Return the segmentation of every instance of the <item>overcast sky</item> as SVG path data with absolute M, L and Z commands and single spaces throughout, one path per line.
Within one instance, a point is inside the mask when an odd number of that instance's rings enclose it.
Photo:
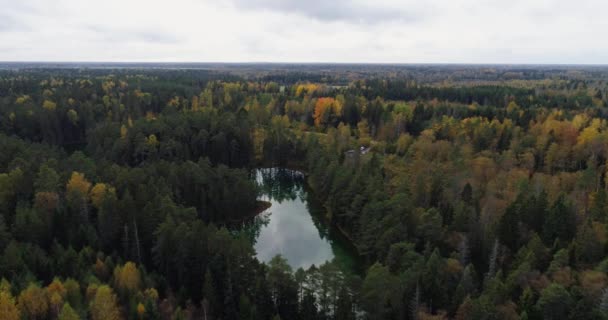
M 0 0 L 0 61 L 87 61 L 196 62 L 363 62 L 386 63 L 533 63 L 608 64 L 608 0 L 430 0 L 222 0 Z

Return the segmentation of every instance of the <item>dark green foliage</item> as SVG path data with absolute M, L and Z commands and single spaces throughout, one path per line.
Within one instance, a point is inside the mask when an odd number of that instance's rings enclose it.
M 128 261 L 136 262 L 140 287 L 132 292 L 118 289 L 120 309 L 126 319 L 336 319 L 415 319 L 430 316 L 464 319 L 599 319 L 608 315 L 608 295 L 605 291 L 607 199 L 606 188 L 606 71 L 600 67 L 567 67 L 361 66 L 331 66 L 328 71 L 309 66 L 292 67 L 297 71 L 263 70 L 256 66 L 226 68 L 232 74 L 192 69 L 158 70 L 136 69 L 29 69 L 0 71 L 0 277 L 8 281 L 15 296 L 34 281 L 46 287 L 56 276 L 70 288 L 63 299 L 84 319 L 98 285 L 118 286 L 117 271 Z M 317 218 L 350 241 L 361 257 L 362 276 L 343 273 L 335 262 L 293 271 L 281 256 L 264 265 L 256 259 L 251 240 L 233 227 L 256 210 L 258 192 L 248 170 L 261 166 L 295 167 L 305 171 L 305 177 L 286 176 L 274 186 L 284 191 L 295 183 L 305 183 L 326 214 Z M 319 98 L 330 98 L 341 103 L 328 111 L 323 125 L 315 124 L 315 105 Z M 92 186 L 79 197 L 68 194 L 66 184 L 76 171 Z M 287 189 L 286 197 L 298 196 Z

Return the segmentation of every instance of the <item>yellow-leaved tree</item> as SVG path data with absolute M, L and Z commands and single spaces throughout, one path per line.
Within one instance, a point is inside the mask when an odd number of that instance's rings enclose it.
M 314 112 L 313 116 L 316 127 L 323 127 L 331 122 L 335 118 L 340 116 L 342 112 L 343 104 L 343 98 L 336 99 L 329 97 L 318 98 L 315 104 Z
M 58 315 L 62 308 L 64 304 L 65 296 L 66 298 L 67 291 L 62 282 L 56 277 L 46 288 L 47 295 L 51 311 L 53 315 Z
M 48 315 L 49 307 L 48 298 L 46 293 L 44 289 L 40 288 L 37 284 L 30 283 L 27 288 L 20 293 L 18 297 L 18 307 L 23 314 L 29 319 L 46 319 Z
M 106 285 L 102 285 L 97 288 L 94 297 L 91 302 L 89 307 L 92 320 L 118 320 L 122 319 L 118 306 L 116 296 L 110 287 Z
M 131 262 L 127 262 L 124 266 L 117 266 L 114 271 L 114 279 L 116 284 L 116 288 L 126 291 L 130 292 L 134 292 L 138 290 L 140 286 L 141 282 L 141 278 L 140 273 L 135 263 Z
M 21 317 L 20 311 L 17 307 L 14 299 L 10 293 L 6 291 L 0 291 L 0 315 L 3 320 L 19 320 Z
M 88 198 L 89 191 L 91 187 L 91 183 L 85 178 L 84 174 L 74 171 L 72 174 L 70 179 L 67 184 L 66 189 L 67 193 L 66 196 L 69 204 L 74 208 L 82 208 L 86 213 L 86 206 Z
M 91 190 L 89 195 L 92 203 L 98 210 L 100 208 L 106 195 L 115 193 L 115 189 L 103 183 L 97 183 Z
M 49 100 L 45 100 L 43 103 L 42 107 L 47 110 L 53 111 L 55 110 L 57 106 L 56 103 L 53 102 Z

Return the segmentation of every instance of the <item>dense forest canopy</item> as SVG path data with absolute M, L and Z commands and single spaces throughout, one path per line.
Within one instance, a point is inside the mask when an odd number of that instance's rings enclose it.
M 589 66 L 339 65 L 225 64 L 178 65 L 30 64 L 1 63 L 0 74 L 0 319 L 545 319 L 608 319 L 608 165 L 608 68 Z M 326 209 L 325 221 L 353 243 L 364 264 L 362 275 L 345 274 L 333 262 L 294 271 L 280 255 L 268 263 L 258 262 L 250 239 L 230 224 L 256 212 L 260 191 L 250 177 L 252 167 L 279 166 L 304 170 L 308 186 Z

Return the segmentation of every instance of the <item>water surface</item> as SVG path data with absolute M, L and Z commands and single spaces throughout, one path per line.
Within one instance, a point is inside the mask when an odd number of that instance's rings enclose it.
M 251 232 L 257 256 L 260 261 L 267 262 L 278 254 L 282 255 L 294 269 L 301 268 L 306 269 L 313 265 L 318 266 L 328 261 L 336 260 L 341 269 L 348 271 L 354 270 L 355 259 L 352 251 L 344 240 L 324 224 L 323 218 L 324 210 L 315 200 L 313 195 L 306 187 L 304 175 L 298 171 L 280 168 L 255 169 L 253 175 L 261 189 L 260 200 L 271 202 L 270 207 L 248 223 L 248 227 Z

